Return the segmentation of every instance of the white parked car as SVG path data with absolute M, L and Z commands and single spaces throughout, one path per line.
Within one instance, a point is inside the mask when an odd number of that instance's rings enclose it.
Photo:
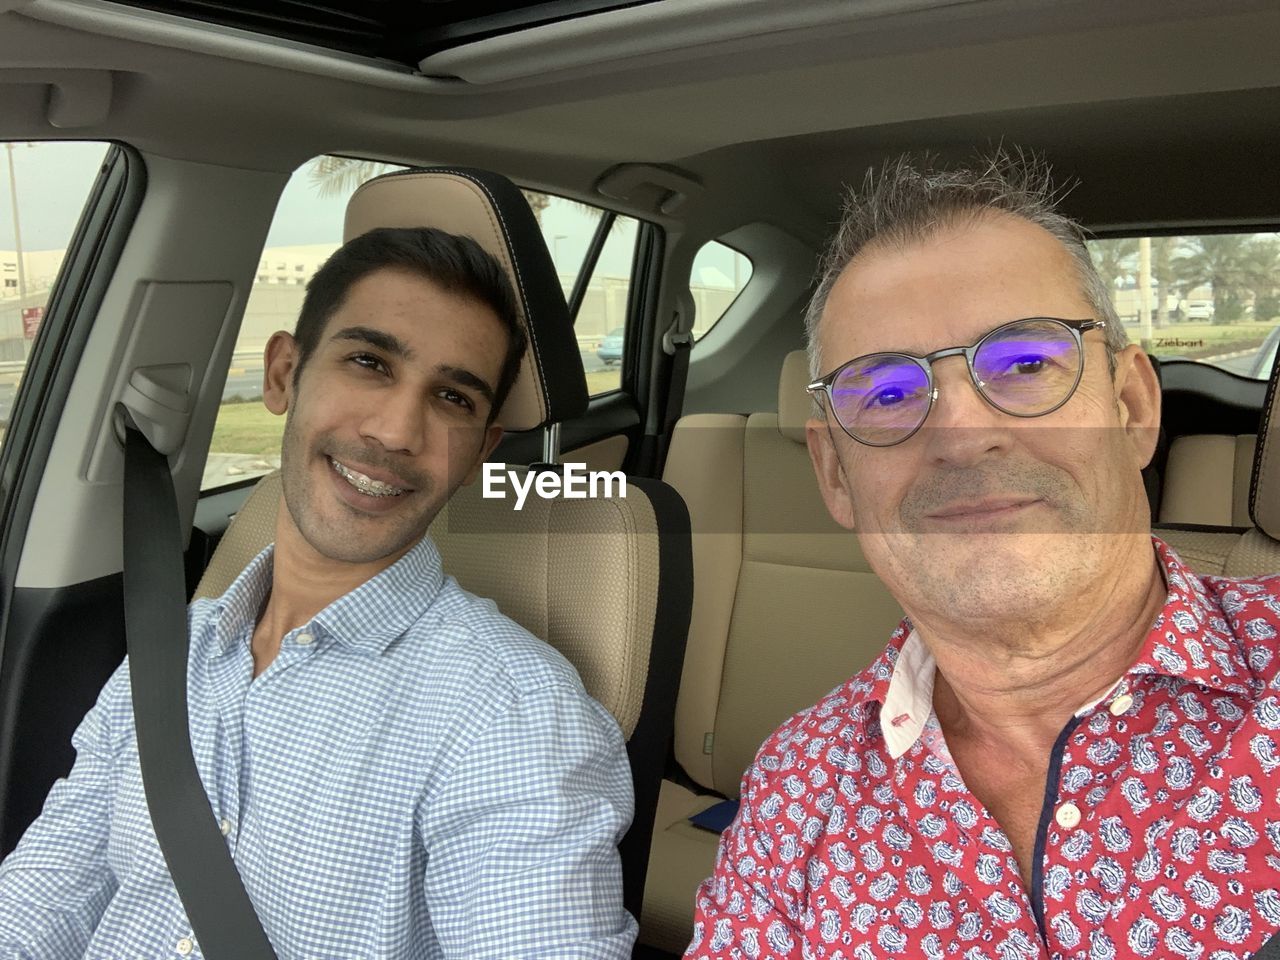
M 1183 318 L 1189 321 L 1197 321 L 1212 320 L 1214 316 L 1214 302 L 1210 299 L 1189 299 L 1183 301 L 1181 308 Z

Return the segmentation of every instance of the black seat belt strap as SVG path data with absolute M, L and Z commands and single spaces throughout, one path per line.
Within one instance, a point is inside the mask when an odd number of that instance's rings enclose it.
M 660 398 L 662 414 L 659 426 L 655 475 L 660 476 L 665 464 L 666 455 L 675 426 L 683 411 L 683 403 L 688 373 L 691 349 L 693 344 L 692 327 L 694 308 L 691 295 L 687 295 L 676 312 L 671 327 L 663 334 L 662 349 L 670 358 L 664 366 L 658 378 L 654 396 Z
M 277 960 L 249 898 L 213 814 L 195 763 L 189 737 L 187 698 L 188 635 L 183 555 L 175 491 L 168 461 L 138 429 L 130 424 L 125 428 L 125 462 L 123 507 L 124 605 L 131 688 L 143 786 L 155 835 L 203 956 L 212 960 Z

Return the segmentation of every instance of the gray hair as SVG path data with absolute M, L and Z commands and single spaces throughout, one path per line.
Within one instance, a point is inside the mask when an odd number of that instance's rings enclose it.
M 1054 187 L 1048 163 L 1033 153 L 1000 147 L 971 167 L 938 169 L 938 158 L 928 154 L 915 157 L 908 154 L 886 162 L 878 174 L 868 169 L 861 190 L 848 190 L 840 226 L 820 261 L 818 286 L 805 314 L 805 330 L 811 379 L 823 376 L 819 326 L 831 291 L 842 272 L 861 251 L 874 244 L 902 247 L 925 240 L 946 227 L 975 221 L 992 212 L 1016 216 L 1040 226 L 1062 243 L 1074 262 L 1081 289 L 1097 319 L 1104 320 L 1108 361 L 1114 372 L 1114 356 L 1128 341 L 1107 285 L 1098 272 L 1085 245 L 1085 232 L 1079 224 L 1055 210 L 1065 192 Z

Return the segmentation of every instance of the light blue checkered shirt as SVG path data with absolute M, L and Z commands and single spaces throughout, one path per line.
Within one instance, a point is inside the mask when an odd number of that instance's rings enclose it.
M 271 548 L 257 557 L 222 598 L 191 604 L 188 680 L 191 740 L 199 771 L 248 893 L 281 960 L 320 958 L 629 957 L 636 925 L 621 907 L 621 872 L 615 845 L 632 817 L 633 797 L 622 737 L 613 717 L 586 695 L 574 670 L 551 648 L 443 575 L 437 548 L 426 538 L 401 560 L 284 637 L 278 658 L 255 680 L 249 644 L 254 623 L 271 584 Z M 126 662 L 113 676 L 73 737 L 78 757 L 69 778 L 53 786 L 42 813 L 0 868 L 0 958 L 174 958 L 202 956 L 154 838 L 141 784 Z

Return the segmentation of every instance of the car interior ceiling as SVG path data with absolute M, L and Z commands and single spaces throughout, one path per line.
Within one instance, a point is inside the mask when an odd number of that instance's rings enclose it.
M 540 44 L 622 44 L 609 62 L 566 56 L 575 66 L 525 78 L 469 81 L 492 51 L 456 48 L 450 75 L 425 77 L 376 61 L 322 56 L 238 30 L 221 33 L 161 15 L 141 25 L 115 13 L 61 0 L 0 3 L 0 134 L 6 140 L 81 139 L 125 143 L 135 177 L 119 208 L 137 218 L 102 250 L 113 267 L 83 298 L 98 303 L 100 322 L 79 341 L 82 371 L 62 370 L 66 404 L 42 413 L 37 476 L 7 473 L 3 484 L 22 507 L 19 527 L 6 518 L 0 570 L 5 635 L 0 646 L 0 857 L 11 848 L 70 759 L 69 735 L 121 654 L 118 496 L 109 474 L 88 482 L 112 365 L 136 307 L 129 285 L 134 277 L 240 286 L 251 279 L 281 191 L 294 168 L 326 152 L 414 165 L 444 161 L 500 171 L 529 188 L 609 207 L 661 229 L 660 282 L 643 331 L 645 363 L 628 369 L 637 390 L 595 401 L 583 424 L 565 424 L 564 449 L 612 432 L 642 433 L 660 360 L 657 346 L 697 249 L 709 239 L 732 237 L 773 285 L 758 307 L 692 355 L 684 411 L 740 413 L 777 409 L 777 373 L 787 352 L 804 346 L 800 318 L 811 290 L 813 262 L 839 214 L 841 188 L 890 155 L 912 149 L 960 160 L 1000 142 L 1041 151 L 1070 189 L 1062 208 L 1103 237 L 1192 230 L 1278 229 L 1280 184 L 1265 159 L 1280 155 L 1280 59 L 1274 56 L 1280 9 L 1262 0 L 1112 3 L 907 5 L 901 13 L 821 22 L 816 0 L 795 5 L 796 26 L 767 41 L 723 26 L 700 42 L 657 53 L 603 25 L 550 23 L 506 37 L 513 51 L 535 63 Z M 1192 433 L 1256 433 L 1266 384 L 1197 363 L 1162 363 L 1166 440 Z M 216 384 L 207 388 L 177 472 L 182 516 L 233 514 L 249 489 L 226 491 L 199 504 L 199 472 L 213 427 Z M 172 308 L 207 325 L 209 363 L 228 365 L 238 316 L 178 297 Z M 192 539 L 189 580 L 196 581 L 216 542 L 218 529 Z M 628 167 L 650 170 L 633 190 L 600 191 L 611 174 Z M 509 460 L 537 460 L 542 438 L 530 435 L 505 448 Z M 725 3 L 697 0 L 689 5 L 733 20 Z M 674 209 L 663 176 L 688 184 Z M 657 39 L 670 0 L 655 0 Z M 181 14 L 181 3 L 137 4 Z M 472 38 L 479 48 L 505 39 L 496 35 Z M 97 381 L 76 390 L 72 374 Z

